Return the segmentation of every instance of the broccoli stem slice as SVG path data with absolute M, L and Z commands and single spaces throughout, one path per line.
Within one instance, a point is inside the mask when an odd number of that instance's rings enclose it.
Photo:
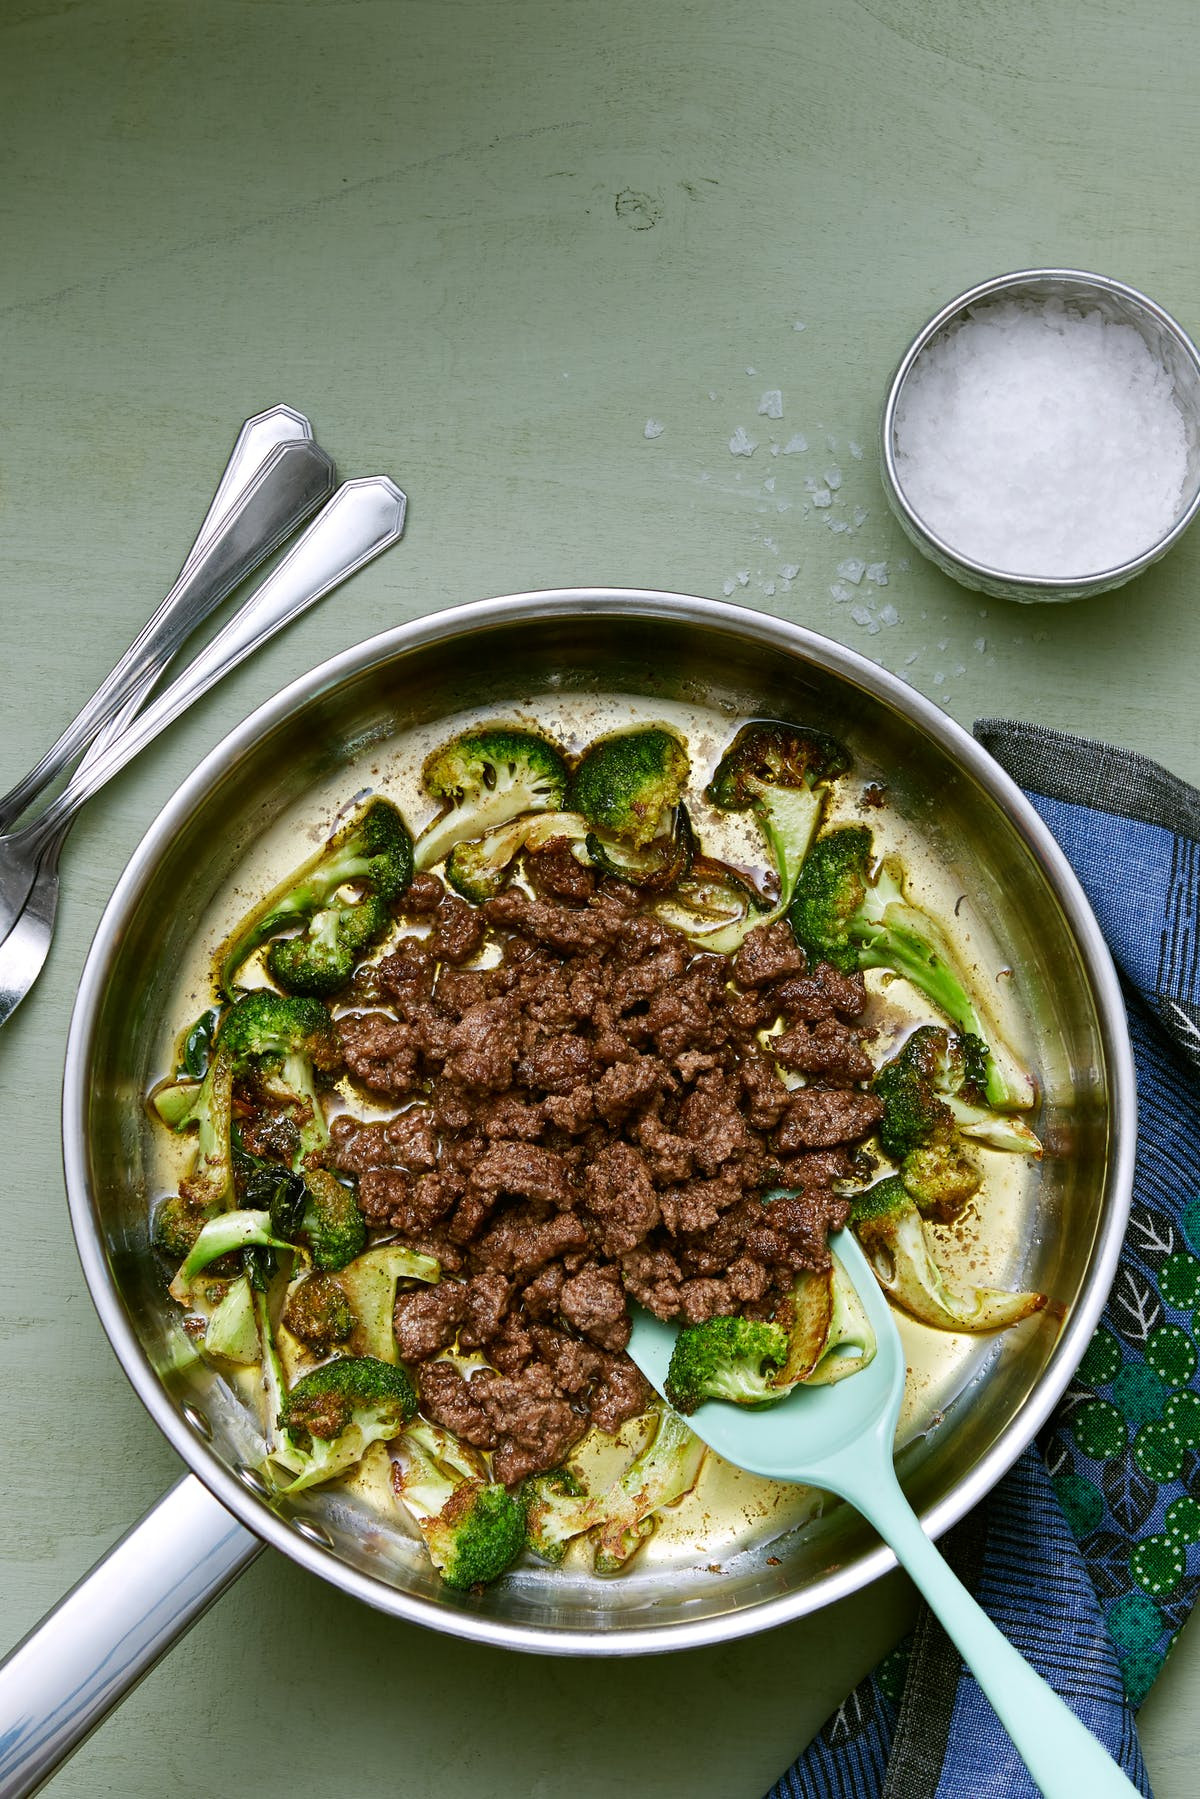
M 803 1271 L 798 1275 L 784 1308 L 792 1317 L 787 1361 L 772 1379 L 781 1395 L 799 1384 L 829 1385 L 863 1369 L 873 1360 L 877 1349 L 875 1334 L 860 1298 L 838 1257 L 831 1253 L 831 1267 L 824 1271 Z
M 1026 1109 L 1034 1103 L 1035 1094 L 1031 1078 L 984 1026 L 974 1003 L 956 969 L 954 955 L 935 919 L 907 903 L 900 882 L 884 867 L 875 882 L 867 884 L 863 906 L 849 922 L 849 934 L 857 949 L 860 968 L 890 969 L 906 978 L 948 1017 L 964 1037 L 975 1037 L 988 1045 L 986 1064 L 986 1098 L 997 1109 Z
M 192 1283 L 205 1268 L 225 1254 L 254 1245 L 281 1250 L 303 1257 L 304 1251 L 272 1234 L 269 1212 L 234 1209 L 221 1214 L 204 1224 L 191 1250 L 179 1268 L 170 1286 L 170 1293 L 181 1305 L 188 1302 Z
M 542 1559 L 557 1565 L 571 1540 L 588 1534 L 592 1546 L 594 1569 L 599 1574 L 618 1573 L 657 1527 L 659 1512 L 685 1496 L 696 1484 L 707 1449 L 675 1412 L 664 1406 L 653 1413 L 653 1435 L 618 1478 L 597 1493 L 583 1491 L 574 1476 L 562 1470 L 535 1477 L 526 1485 L 528 1546 Z
M 393 1364 L 399 1360 L 393 1325 L 397 1283 L 402 1278 L 419 1280 L 432 1284 L 440 1281 L 441 1267 L 436 1258 L 396 1245 L 383 1245 L 358 1255 L 340 1273 L 340 1281 L 359 1322 L 364 1354 Z
M 871 1262 L 881 1287 L 891 1300 L 919 1321 L 939 1329 L 984 1333 L 1006 1328 L 1047 1307 L 1046 1294 L 975 1287 L 957 1294 L 950 1288 L 935 1258 L 924 1220 L 898 1177 L 889 1177 L 855 1199 L 850 1223 Z

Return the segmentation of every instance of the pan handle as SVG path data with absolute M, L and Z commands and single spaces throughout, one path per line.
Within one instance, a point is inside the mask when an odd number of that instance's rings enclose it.
M 264 1547 L 208 1490 L 195 1475 L 186 1475 L 112 1548 L 0 1664 L 0 1799 L 23 1799 L 37 1791 Z

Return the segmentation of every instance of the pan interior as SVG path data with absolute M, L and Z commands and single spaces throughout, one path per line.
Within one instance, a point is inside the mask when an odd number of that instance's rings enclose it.
M 747 633 L 724 617 L 517 607 L 476 621 L 468 635 L 446 628 L 399 633 L 347 671 L 317 674 L 257 731 L 238 734 L 211 759 L 182 816 L 160 821 L 96 951 L 106 958 L 80 1079 L 88 1200 L 135 1356 L 122 1355 L 139 1389 L 161 1406 L 198 1408 L 212 1430 L 211 1453 L 227 1470 L 262 1458 L 253 1417 L 229 1388 L 191 1353 L 147 1242 L 148 1203 L 170 1186 L 161 1133 L 148 1124 L 141 1097 L 166 1071 L 179 1027 L 209 1002 L 206 979 L 213 948 L 247 905 L 321 841 L 341 806 L 376 788 L 395 798 L 418 829 L 428 812 L 416 785 L 422 751 L 468 718 L 535 718 L 567 738 L 584 739 L 634 719 L 668 718 L 689 733 L 698 791 L 736 723 L 753 716 L 789 716 L 837 733 L 857 758 L 847 801 L 853 816 L 867 819 L 916 876 L 916 893 L 953 917 L 968 965 L 1012 1044 L 1038 1072 L 1044 1098 L 1036 1124 L 1048 1150 L 1041 1162 L 996 1170 L 981 1232 L 948 1247 L 967 1278 L 1047 1291 L 1070 1314 L 1088 1295 L 1106 1213 L 1114 1203 L 1110 1152 L 1110 1060 L 1086 958 L 1043 865 L 1011 818 L 983 783 L 928 730 L 875 688 L 873 677 L 825 665 L 779 633 Z M 619 1631 L 631 1645 L 666 1626 L 696 1625 L 699 1639 L 811 1608 L 845 1589 L 848 1570 L 876 1547 L 868 1527 L 848 1507 L 714 1467 L 624 1576 L 604 1581 L 569 1563 L 559 1570 L 523 1566 L 481 1596 L 456 1597 L 440 1587 L 412 1533 L 370 1473 L 348 1488 L 277 1506 L 277 1516 L 317 1526 L 333 1546 L 321 1570 L 393 1610 L 428 1605 L 431 1620 L 451 1630 L 489 1621 L 518 1643 L 524 1629 L 572 1638 Z M 998 1336 L 971 1339 L 904 1325 L 911 1372 L 900 1469 L 913 1504 L 958 1516 L 1015 1457 L 1036 1423 L 1060 1321 L 1046 1314 Z M 882 813 L 852 812 L 864 780 L 883 780 L 889 802 Z

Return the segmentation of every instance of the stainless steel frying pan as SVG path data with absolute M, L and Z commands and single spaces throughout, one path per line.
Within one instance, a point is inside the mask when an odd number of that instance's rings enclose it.
M 843 735 L 866 767 L 883 771 L 894 803 L 968 902 L 980 936 L 993 942 L 1045 1090 L 1040 1129 L 1049 1149 L 1016 1220 L 1008 1257 L 1013 1284 L 1041 1287 L 1062 1303 L 1062 1315 L 968 1344 L 899 1459 L 906 1491 L 933 1536 L 942 1533 L 987 1492 L 1046 1420 L 1089 1340 L 1114 1272 L 1128 1208 L 1136 1124 L 1132 1066 L 1117 980 L 1094 918 L 1062 854 L 1028 803 L 985 753 L 935 707 L 859 655 L 807 631 L 733 606 L 663 593 L 578 589 L 494 600 L 443 613 L 372 639 L 313 671 L 258 711 L 215 749 L 153 824 L 107 906 L 84 972 L 70 1033 L 64 1088 L 64 1166 L 84 1276 L 115 1351 L 149 1413 L 192 1470 L 12 1656 L 0 1674 L 0 1796 L 32 1792 L 265 1543 L 370 1605 L 436 1629 L 517 1650 L 623 1656 L 707 1643 L 763 1629 L 835 1601 L 886 1571 L 893 1559 L 854 1512 L 838 1506 L 781 1539 L 766 1530 L 730 1551 L 718 1583 L 664 1554 L 612 1582 L 567 1569 L 522 1568 L 479 1596 L 449 1594 L 406 1529 L 353 1494 L 321 1492 L 273 1504 L 253 1466 L 262 1449 L 247 1411 L 187 1348 L 147 1242 L 147 1201 L 157 1176 L 142 1096 L 161 1071 L 162 1046 L 178 1017 L 180 972 L 265 842 L 284 841 L 294 862 L 329 821 L 330 809 L 387 774 L 398 738 L 467 711 L 514 714 L 543 696 L 579 706 L 619 693 L 642 710 L 697 705 L 728 719 L 764 714 L 799 717 Z

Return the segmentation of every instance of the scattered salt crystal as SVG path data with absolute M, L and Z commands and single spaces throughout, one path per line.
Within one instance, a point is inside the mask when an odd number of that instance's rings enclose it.
M 947 651 L 948 647 L 948 639 L 943 639 L 938 641 L 937 646 L 938 650 L 943 653 Z
M 881 561 L 866 565 L 865 573 L 866 579 L 879 587 L 887 586 L 888 582 L 888 565 L 886 561 Z
M 782 576 L 785 580 L 791 581 L 795 579 L 800 571 L 799 565 L 793 564 L 788 564 L 783 567 L 780 572 Z
M 781 452 L 781 447 L 779 443 L 773 440 L 770 445 L 770 453 L 773 457 L 778 456 Z
M 810 493 L 814 506 L 822 508 L 829 507 L 832 503 L 832 494 L 828 487 L 823 484 L 814 477 L 810 476 L 805 479 L 806 490 Z
M 763 486 L 766 493 L 774 493 L 776 484 L 776 479 L 773 475 L 764 480 Z
M 768 535 L 763 537 L 762 541 L 764 546 L 773 553 L 777 553 L 778 547 L 776 540 L 772 537 Z
M 740 424 L 729 441 L 729 447 L 731 455 L 748 457 L 752 455 L 758 446 L 757 441 L 751 438 Z
M 736 577 L 737 581 L 740 586 L 744 587 L 748 585 L 750 578 L 750 570 L 738 570 Z
M 955 676 L 963 676 L 966 672 L 965 665 L 959 664 L 955 666 L 954 671 Z
M 852 517 L 855 528 L 860 528 L 866 521 L 869 515 L 867 510 L 859 506 L 855 506 Z
M 796 433 L 791 436 L 789 440 L 783 447 L 783 453 L 788 455 L 806 452 L 808 448 L 807 438 L 801 433 Z
M 888 603 L 881 608 L 879 614 L 880 621 L 887 626 L 892 626 L 899 622 L 899 615 L 894 605 Z
M 781 390 L 776 389 L 764 392 L 757 408 L 758 414 L 774 420 L 782 419 L 783 413 L 783 398 Z
M 909 572 L 911 565 L 908 558 L 903 557 L 898 560 L 896 565 L 898 572 L 903 573 Z M 986 608 L 981 614 L 981 616 L 986 616 Z
M 1011 299 L 980 307 L 932 343 L 914 365 L 896 413 L 896 466 L 907 497 L 933 531 L 965 556 L 1008 573 L 1080 578 L 1129 561 L 1153 546 L 1170 529 L 1177 515 L 1187 471 L 1187 439 L 1170 376 L 1136 329 L 1056 300 L 1036 303 Z
M 785 499 L 779 499 L 776 503 L 776 512 L 782 514 L 791 509 L 792 501 Z
M 837 602 L 844 602 L 854 598 L 852 590 L 842 582 L 834 582 L 830 588 L 830 594 Z
M 918 658 L 920 652 L 915 650 L 907 654 L 904 659 L 905 665 L 910 667 Z
M 856 605 L 851 610 L 850 616 L 855 623 L 861 626 L 869 625 L 872 621 L 872 615 L 868 607 L 864 605 Z
M 844 534 L 852 528 L 847 521 L 839 519 L 827 514 L 825 521 L 831 532 L 835 534 Z
M 856 586 L 860 584 L 866 569 L 865 562 L 857 558 L 848 558 L 838 564 L 836 573 Z
M 945 679 L 945 675 L 943 671 L 936 671 L 933 677 L 934 684 L 939 685 L 943 684 Z
M 987 642 L 986 638 L 981 636 L 973 640 L 973 648 L 978 652 L 983 653 L 987 647 Z
M 863 447 L 858 443 L 852 440 L 848 444 L 849 453 L 854 460 L 862 460 L 864 453 Z
M 793 322 L 792 329 L 797 332 L 801 332 L 806 329 L 806 325 L 801 320 L 794 320 Z
M 824 471 L 825 484 L 835 491 L 842 486 L 842 472 L 835 465 Z
M 665 427 L 663 422 L 651 418 L 646 421 L 644 428 L 644 436 L 648 439 L 656 439 L 663 434 Z
M 745 370 L 746 376 L 754 376 L 757 372 L 756 368 L 751 366 L 746 366 Z
M 715 403 L 718 397 L 716 390 L 708 390 L 708 398 Z
M 728 597 L 734 592 L 735 582 L 733 578 L 727 578 L 723 584 L 723 592 Z
M 776 585 L 773 580 L 769 580 L 762 585 L 762 592 L 768 596 L 774 596 L 776 592 Z

